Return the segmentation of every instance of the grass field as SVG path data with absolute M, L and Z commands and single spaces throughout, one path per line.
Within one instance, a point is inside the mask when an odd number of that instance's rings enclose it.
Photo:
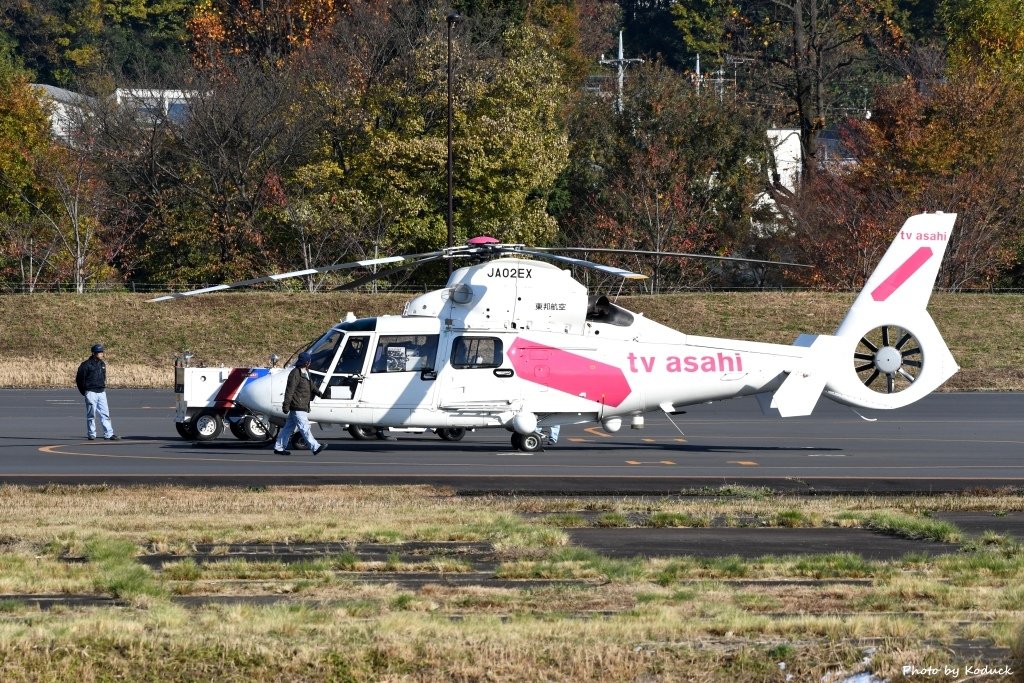
M 968 677 L 965 667 L 1024 668 L 1024 551 L 1017 540 L 993 533 L 972 537 L 933 516 L 944 511 L 983 510 L 997 517 L 1024 507 L 1024 497 L 1013 491 L 922 497 L 788 497 L 761 490 L 732 489 L 658 498 L 564 498 L 464 497 L 436 488 L 341 486 L 201 489 L 169 486 L 131 487 L 0 487 L 4 524 L 0 571 L 0 679 L 5 681 L 192 680 L 653 681 L 837 681 L 866 669 L 892 681 L 925 679 L 903 675 L 903 667 L 959 667 L 961 680 L 1014 680 L 1013 676 Z M 566 526 L 596 526 L 615 515 L 647 525 L 718 525 L 880 528 L 891 534 L 957 543 L 961 551 L 949 555 L 911 554 L 889 562 L 871 561 L 827 547 L 819 555 L 656 559 L 609 559 L 567 543 Z M 346 549 L 291 562 L 229 558 L 240 541 L 295 549 L 305 543 L 328 542 Z M 93 596 L 95 604 L 39 609 L 33 599 L 42 595 Z M 384 560 L 366 560 L 367 543 L 392 548 Z M 458 556 L 441 555 L 444 544 L 477 547 Z M 472 571 L 486 578 L 460 583 L 452 579 Z M 406 579 L 426 572 L 428 580 L 412 588 Z M 408 556 L 413 542 L 432 554 Z M 159 555 L 172 557 L 159 566 L 143 560 Z
M 173 356 L 184 348 L 195 354 L 195 364 L 265 365 L 271 351 L 285 357 L 352 311 L 359 317 L 400 313 L 409 295 L 322 294 L 237 292 L 157 304 L 147 303 L 144 295 L 119 294 L 0 296 L 0 387 L 67 387 L 73 384 L 74 371 L 96 340 L 108 345 L 109 379 L 113 386 L 169 387 Z M 622 297 L 621 304 L 686 333 L 791 344 L 799 333 L 833 333 L 853 299 L 852 294 L 802 293 L 772 293 L 677 294 L 654 297 Z M 935 294 L 930 310 L 962 370 L 945 385 L 946 390 L 1024 390 L 1024 347 L 1019 340 L 1019 331 L 1024 325 L 1024 297 L 1019 295 Z

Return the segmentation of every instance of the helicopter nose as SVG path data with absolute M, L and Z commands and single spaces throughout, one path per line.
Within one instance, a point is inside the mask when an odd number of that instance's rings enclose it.
M 240 404 L 254 413 L 270 413 L 271 409 L 271 377 L 268 375 L 247 381 L 236 398 L 236 402 Z

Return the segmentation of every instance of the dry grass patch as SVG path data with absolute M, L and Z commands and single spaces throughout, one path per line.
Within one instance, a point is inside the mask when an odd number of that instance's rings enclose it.
M 92 611 L 62 615 L 36 614 L 27 625 L 0 624 L 0 672 L 5 680 L 74 679 L 131 679 L 144 670 L 148 680 L 246 679 L 305 680 L 539 680 L 590 681 L 659 679 L 719 681 L 759 681 L 777 667 L 772 655 L 781 651 L 788 655 L 789 670 L 801 680 L 816 680 L 836 667 L 853 667 L 861 654 L 857 648 L 799 640 L 788 651 L 777 648 L 789 640 L 769 637 L 752 642 L 712 635 L 692 627 L 675 611 L 637 617 L 557 620 L 520 617 L 501 622 L 492 617 L 473 617 L 453 622 L 416 611 L 386 614 L 369 622 L 350 619 L 345 609 L 282 606 L 255 608 L 241 606 L 183 610 L 167 607 L 146 610 Z
M 36 545 L 54 541 L 65 545 L 69 554 L 80 554 L 80 540 L 98 534 L 113 534 L 154 550 L 177 548 L 183 543 L 208 543 L 316 541 L 465 541 L 488 540 L 514 551 L 537 544 L 563 544 L 566 536 L 559 530 L 529 525 L 508 512 L 509 506 L 479 498 L 458 497 L 450 491 L 418 486 L 284 486 L 261 490 L 220 487 L 212 488 L 165 486 L 112 487 L 96 486 L 54 486 L 39 488 L 0 485 L 0 506 L 5 512 L 5 533 Z

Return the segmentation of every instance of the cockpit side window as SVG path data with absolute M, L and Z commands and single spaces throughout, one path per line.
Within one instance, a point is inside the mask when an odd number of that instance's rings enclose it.
M 310 367 L 311 371 L 319 373 L 326 373 L 335 355 L 340 344 L 344 338 L 344 332 L 336 329 L 332 329 L 308 347 L 306 351 L 311 355 L 312 359 Z
M 346 344 L 339 359 L 337 366 L 335 370 L 335 374 L 358 374 L 362 372 L 364 361 L 367 353 L 369 336 L 349 336 Z
M 503 347 L 501 339 L 490 337 L 457 337 L 452 344 L 451 361 L 453 368 L 461 369 L 482 368 L 497 368 L 503 363 Z
M 434 365 L 438 342 L 438 335 L 389 335 L 380 337 L 371 367 L 371 373 L 386 373 L 416 371 L 421 371 L 425 369 L 434 369 Z
M 361 379 L 360 375 L 363 371 L 364 363 L 369 345 L 369 336 L 354 335 L 350 334 L 341 353 L 336 366 L 327 383 L 327 387 L 347 387 L 351 390 L 350 397 L 354 397 L 356 388 Z M 331 398 L 342 398 L 333 391 Z

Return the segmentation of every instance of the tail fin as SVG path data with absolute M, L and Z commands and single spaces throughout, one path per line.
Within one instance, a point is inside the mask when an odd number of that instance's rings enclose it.
M 839 402 L 857 407 L 887 409 L 905 406 L 932 392 L 960 369 L 926 309 L 957 214 L 917 214 L 906 221 L 837 330 L 832 369 L 825 390 L 826 395 Z
M 917 214 L 906 221 L 833 336 L 801 335 L 795 345 L 810 347 L 801 368 L 792 370 L 772 397 L 770 407 L 784 416 L 809 415 L 822 392 L 832 400 L 855 407 L 878 409 L 893 409 L 915 402 L 936 389 L 959 369 L 936 326 L 926 309 L 957 214 Z

